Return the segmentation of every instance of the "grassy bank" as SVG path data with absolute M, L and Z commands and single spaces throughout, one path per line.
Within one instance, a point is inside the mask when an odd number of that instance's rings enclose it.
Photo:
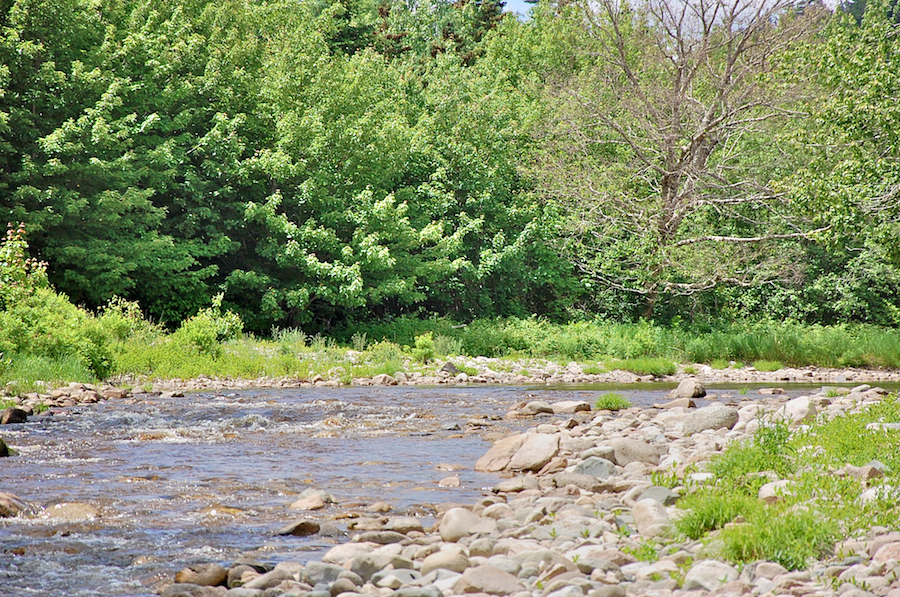
M 894 394 L 881 402 L 858 412 L 831 418 L 821 417 L 811 425 L 792 432 L 784 422 L 765 422 L 752 439 L 742 443 L 732 443 L 709 463 L 708 470 L 714 474 L 715 482 L 709 486 L 686 482 L 687 496 L 677 504 L 684 514 L 677 521 L 677 532 L 692 539 L 702 539 L 723 557 L 731 562 L 776 561 L 790 569 L 804 568 L 809 561 L 830 552 L 837 540 L 864 534 L 874 525 L 895 528 L 900 521 L 900 510 L 897 506 L 897 478 L 900 473 L 900 430 L 880 427 L 880 423 L 900 421 L 900 404 Z M 760 487 L 776 479 L 782 479 L 783 486 L 769 504 L 758 498 Z M 862 467 L 878 461 L 880 471 L 862 480 L 853 477 L 846 467 Z M 672 476 L 670 485 L 684 483 Z
M 264 376 L 324 377 L 343 381 L 419 367 L 424 371 L 437 360 L 455 356 L 504 358 L 510 361 L 532 358 L 581 363 L 584 373 L 602 373 L 615 368 L 659 376 L 676 372 L 675 363 L 705 363 L 717 368 L 754 364 L 759 370 L 773 370 L 785 366 L 900 368 L 900 331 L 870 326 L 817 326 L 769 322 L 742 322 L 709 327 L 666 327 L 645 322 L 630 324 L 596 321 L 556 324 L 535 318 L 480 320 L 463 326 L 444 318 L 421 319 L 403 318 L 337 331 L 332 337 L 310 336 L 299 330 L 274 330 L 268 339 L 243 333 L 240 318 L 215 306 L 202 312 L 171 333 L 143 319 L 135 305 L 118 301 L 96 316 L 68 306 L 68 313 L 56 314 L 30 310 L 18 327 L 7 325 L 0 333 L 4 356 L 0 363 L 0 379 L 13 392 L 30 391 L 45 382 L 82 381 L 128 376 L 136 379 L 214 377 L 252 378 Z M 6 311 L 7 320 L 16 312 Z

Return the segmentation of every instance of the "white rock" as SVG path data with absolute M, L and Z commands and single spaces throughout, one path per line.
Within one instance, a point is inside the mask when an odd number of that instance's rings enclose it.
M 711 592 L 723 584 L 739 579 L 739 572 L 734 568 L 724 563 L 713 560 L 703 560 L 692 567 L 685 577 L 683 587 L 684 590 L 704 589 Z
M 638 501 L 634 506 L 632 510 L 632 516 L 638 531 L 642 536 L 649 537 L 654 537 L 663 533 L 668 525 L 669 518 L 665 506 L 655 499 L 649 498 Z

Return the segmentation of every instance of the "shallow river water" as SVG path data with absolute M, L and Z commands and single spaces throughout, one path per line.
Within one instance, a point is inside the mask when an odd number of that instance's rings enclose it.
M 393 506 L 393 513 L 432 517 L 434 503 L 455 502 L 470 503 L 498 481 L 496 476 L 471 470 L 494 437 L 532 425 L 535 421 L 501 419 L 516 403 L 526 400 L 593 400 L 611 387 L 407 387 L 267 390 L 190 394 L 182 399 L 147 396 L 64 409 L 0 429 L 7 443 L 20 455 L 0 460 L 0 489 L 43 506 L 64 502 L 85 502 L 101 510 L 101 517 L 91 522 L 66 523 L 39 518 L 0 519 L 0 597 L 41 595 L 88 596 L 154 596 L 154 584 L 186 565 L 206 560 L 228 564 L 241 557 L 268 562 L 317 559 L 341 538 L 277 536 L 275 530 L 305 515 L 287 508 L 303 490 L 312 487 L 328 491 L 340 505 L 313 515 L 322 518 L 384 500 Z M 669 386 L 645 384 L 616 388 L 639 407 L 662 401 Z M 450 475 L 459 475 L 460 488 L 440 488 L 437 482 Z M 463 469 L 447 473 L 448 464 Z

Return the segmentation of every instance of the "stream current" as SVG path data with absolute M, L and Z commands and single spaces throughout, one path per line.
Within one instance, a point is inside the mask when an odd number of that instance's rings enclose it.
M 471 503 L 497 482 L 497 475 L 473 472 L 474 463 L 489 448 L 491 440 L 535 424 L 535 420 L 504 420 L 503 415 L 521 401 L 594 400 L 612 387 L 425 387 L 405 386 L 290 389 L 192 393 L 180 399 L 146 395 L 53 411 L 1 429 L 4 438 L 20 455 L 0 460 L 0 489 L 45 507 L 60 502 L 84 502 L 100 510 L 100 518 L 86 522 L 63 522 L 38 516 L 0 520 L 0 597 L 59 596 L 153 596 L 156 584 L 187 565 L 207 560 L 227 564 L 244 557 L 266 562 L 314 560 L 345 538 L 277 536 L 275 530 L 306 515 L 321 520 L 383 500 L 393 507 L 392 515 L 420 516 L 428 526 L 436 503 Z M 288 507 L 307 488 L 325 489 L 339 504 L 314 513 L 292 511 Z M 641 384 L 614 388 L 640 407 L 663 401 L 671 385 Z M 447 476 L 458 475 L 460 487 L 442 488 L 437 483 Z M 738 390 L 714 390 L 737 398 Z M 333 521 L 345 531 L 347 518 Z

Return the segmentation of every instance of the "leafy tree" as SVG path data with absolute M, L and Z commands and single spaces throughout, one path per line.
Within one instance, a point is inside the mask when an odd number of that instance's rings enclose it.
M 780 156 L 770 145 L 779 124 L 789 115 L 801 89 L 773 75 L 785 49 L 819 29 L 819 12 L 810 10 L 800 15 L 789 1 L 718 0 L 710 2 L 651 0 L 626 3 L 603 0 L 556 9 L 578 53 L 574 75 L 562 72 L 552 84 L 550 117 L 539 133 L 546 150 L 539 155 L 537 173 L 546 192 L 559 200 L 571 212 L 568 250 L 582 269 L 599 287 L 632 297 L 642 316 L 653 317 L 659 298 L 705 291 L 722 284 L 752 285 L 778 278 L 791 262 L 790 256 L 772 246 L 777 241 L 807 237 L 813 230 L 785 202 L 785 197 L 769 183 L 778 172 Z
M 831 21 L 822 41 L 798 48 L 794 56 L 799 76 L 809 81 L 811 72 L 820 88 L 815 99 L 806 108 L 811 117 L 794 132 L 792 150 L 806 159 L 781 185 L 796 208 L 815 215 L 820 225 L 828 225 L 826 251 L 807 251 L 808 270 L 792 291 L 808 306 L 812 318 L 872 321 L 893 326 L 900 322 L 898 271 L 900 267 L 900 247 L 895 240 L 900 231 L 900 140 L 897 125 L 900 120 L 900 74 L 895 66 L 900 58 L 899 26 L 890 18 L 888 2 L 870 2 L 860 27 L 851 17 L 839 14 Z

